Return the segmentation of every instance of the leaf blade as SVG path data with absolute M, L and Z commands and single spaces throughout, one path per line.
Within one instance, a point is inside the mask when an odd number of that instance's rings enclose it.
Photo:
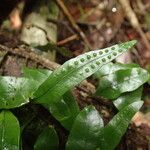
M 20 130 L 19 123 L 15 116 L 9 111 L 2 111 L 0 114 L 0 149 L 6 149 L 15 150 L 19 150 L 19 144 L 20 134 Z
M 59 101 L 56 103 L 50 103 L 52 104 L 47 103 L 46 105 L 42 105 L 62 124 L 66 129 L 70 130 L 72 126 L 73 122 L 75 118 L 79 112 L 79 108 L 75 99 L 71 91 L 67 91 L 63 96 L 60 101 Z M 33 79 L 37 81 L 37 86 L 39 86 L 42 82 L 48 78 L 48 76 L 53 72 L 49 70 L 38 69 L 34 69 L 24 68 L 23 73 L 24 71 L 24 76 L 28 78 Z
M 89 106 L 85 108 L 84 107 L 84 111 L 83 109 L 76 118 L 70 133 L 68 141 L 66 146 L 66 150 L 92 150 L 97 148 L 98 146 L 99 133 L 101 128 L 103 127 L 103 121 L 98 112 L 93 106 Z
M 40 103 L 47 103 L 49 97 L 51 97 L 51 101 L 59 100 L 60 97 L 67 91 L 74 86 L 78 84 L 83 80 L 91 75 L 98 70 L 98 68 L 114 59 L 115 58 L 120 55 L 128 49 L 132 47 L 136 42 L 135 41 L 131 41 L 129 42 L 128 42 L 112 46 L 113 47 L 103 49 L 103 51 L 100 50 L 88 52 L 88 53 L 81 55 L 64 63 L 61 67 L 55 70 L 49 77 L 38 89 L 34 94 L 35 100 L 36 101 Z
M 111 150 L 115 149 L 115 148 L 118 144 L 121 138 L 125 132 L 130 122 L 130 121 L 134 115 L 141 107 L 143 103 L 142 101 L 137 101 L 139 102 L 135 102 L 129 105 L 124 108 L 116 115 L 114 117 L 101 131 L 100 138 L 99 136 L 100 142 L 100 149 L 103 150 Z
M 123 70 L 117 70 L 117 71 L 110 74 L 101 78 L 100 83 L 97 89 L 96 94 L 97 95 L 101 96 L 108 99 L 114 99 L 118 98 L 121 94 L 121 93 L 134 91 L 135 90 L 143 84 L 149 79 L 149 73 L 145 70 L 141 68 L 137 67 Z
M 54 128 L 52 127 L 47 127 L 47 129 L 46 127 L 38 137 L 34 145 L 34 150 L 43 150 L 41 149 L 48 150 L 57 150 L 58 148 L 58 143 L 59 145 L 58 141 L 58 137 L 56 132 Z
M 117 109 L 120 110 L 127 106 L 128 105 L 129 105 L 134 102 L 139 101 L 141 101 L 142 91 L 143 91 L 143 87 L 138 88 L 137 90 L 130 92 L 125 93 L 123 94 L 115 100 L 113 102 Z
M 18 107 L 23 105 L 29 102 L 29 98 L 32 97 L 33 93 L 36 89 L 36 83 L 38 83 L 34 80 L 21 77 L 21 78 L 12 77 L 6 76 L 5 77 L 1 76 L 0 77 L 0 93 L 1 97 L 0 102 L 0 108 L 6 109 Z
M 47 103 L 46 105 L 43 105 L 50 112 L 61 124 L 63 126 L 68 130 L 70 130 L 74 121 L 74 120 L 78 114 L 79 112 L 79 106 L 78 106 L 76 101 L 71 91 L 67 91 L 63 96 L 60 101 L 59 101 L 55 103 L 49 103 L 51 104 Z

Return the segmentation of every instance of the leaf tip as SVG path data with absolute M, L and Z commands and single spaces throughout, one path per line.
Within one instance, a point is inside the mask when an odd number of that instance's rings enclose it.
M 132 40 L 121 44 L 121 48 L 122 47 L 126 49 L 129 49 L 134 46 L 137 42 L 137 40 Z
M 129 41 L 130 45 L 133 46 L 137 43 L 137 40 L 133 40 Z

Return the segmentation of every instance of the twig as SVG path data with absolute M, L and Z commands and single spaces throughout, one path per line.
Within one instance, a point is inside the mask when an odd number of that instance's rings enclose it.
M 107 5 L 108 7 L 108 2 L 106 1 L 102 1 L 104 2 L 100 2 L 96 7 L 92 8 L 86 13 L 83 14 L 85 15 L 80 16 L 83 18 L 81 19 L 85 19 L 89 16 L 92 15 L 95 11 L 99 10 L 103 11 L 102 10 L 106 9 Z
M 138 0 L 136 1 L 138 8 L 139 8 L 141 13 L 144 14 L 145 14 L 145 8 L 143 3 L 142 0 Z
M 51 70 L 53 70 L 59 67 L 60 65 L 54 62 L 52 62 L 48 59 L 44 58 L 43 56 L 39 55 L 34 52 L 33 52 L 29 49 L 19 48 L 21 47 L 13 49 L 12 49 L 2 45 L 0 45 L 0 51 L 6 51 L 10 53 L 18 56 L 23 57 L 27 59 L 29 59 L 47 68 Z
M 28 49 L 21 48 L 21 47 L 13 49 L 7 47 L 0 44 L 0 51 L 5 51 L 11 54 L 19 56 L 24 58 L 29 59 L 41 65 L 46 68 L 51 69 L 49 70 L 54 70 L 60 66 L 60 64 L 58 64 L 49 60 L 49 59 L 44 58 L 42 55 L 39 55 L 32 51 L 28 48 Z M 89 81 L 84 80 L 80 85 L 82 87 L 87 88 L 89 92 L 94 93 L 95 91 L 95 86 L 88 82 Z
M 65 39 L 58 42 L 57 43 L 58 46 L 61 46 L 69 42 L 78 38 L 78 35 L 74 34 L 76 35 L 73 35 Z
M 150 8 L 150 3 L 146 3 L 148 4 L 145 4 L 144 8 L 145 10 L 149 8 Z
M 135 28 L 140 35 L 143 40 L 144 43 L 147 49 L 150 50 L 150 46 L 149 42 L 142 29 L 141 28 L 141 27 L 136 15 L 132 9 L 130 5 L 129 0 L 119 0 L 119 1 L 122 6 L 122 7 L 124 10 L 126 14 L 126 15 L 128 18 L 133 28 Z
M 76 23 L 71 15 L 66 7 L 62 1 L 63 0 L 56 0 L 56 1 L 58 5 L 62 10 L 65 15 L 68 19 L 74 29 L 78 32 L 80 36 L 88 47 L 91 49 L 91 46 L 87 38 L 83 32 L 80 28 Z

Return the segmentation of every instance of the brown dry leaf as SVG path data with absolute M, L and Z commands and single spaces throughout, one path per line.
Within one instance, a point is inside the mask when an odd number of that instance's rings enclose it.
M 150 128 L 150 112 L 145 114 L 144 114 L 141 112 L 137 112 L 133 118 L 132 117 L 132 121 L 137 127 L 143 125 L 141 124 L 145 124 L 149 126 Z

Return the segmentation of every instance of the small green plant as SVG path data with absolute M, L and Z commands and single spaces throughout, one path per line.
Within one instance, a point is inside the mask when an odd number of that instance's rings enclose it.
M 59 142 L 57 134 L 54 128 L 37 116 L 40 106 L 42 106 L 49 111 L 54 118 L 69 132 L 68 140 L 66 144 L 66 150 L 112 150 L 116 147 L 127 128 L 133 116 L 141 107 L 143 103 L 141 100 L 142 90 L 142 85 L 149 80 L 149 73 L 145 70 L 134 64 L 127 65 L 108 63 L 132 47 L 137 42 L 133 41 L 118 44 L 111 47 L 86 53 L 70 60 L 54 71 L 35 69 L 23 68 L 23 77 L 18 78 L 12 77 L 0 77 L 0 107 L 1 111 L 0 116 L 0 149 L 17 150 L 24 146 L 24 135 L 33 131 L 34 139 L 30 144 L 30 149 L 41 150 L 43 149 L 48 150 L 52 149 L 56 150 L 59 146 Z M 118 112 L 109 123 L 105 127 L 99 112 L 92 106 L 87 106 L 81 111 L 71 91 L 73 87 L 76 85 L 94 73 L 99 80 L 99 85 L 95 94 L 102 97 L 112 100 L 118 111 Z M 21 115 L 17 113 L 21 111 Z M 41 113 L 42 117 L 44 117 Z

